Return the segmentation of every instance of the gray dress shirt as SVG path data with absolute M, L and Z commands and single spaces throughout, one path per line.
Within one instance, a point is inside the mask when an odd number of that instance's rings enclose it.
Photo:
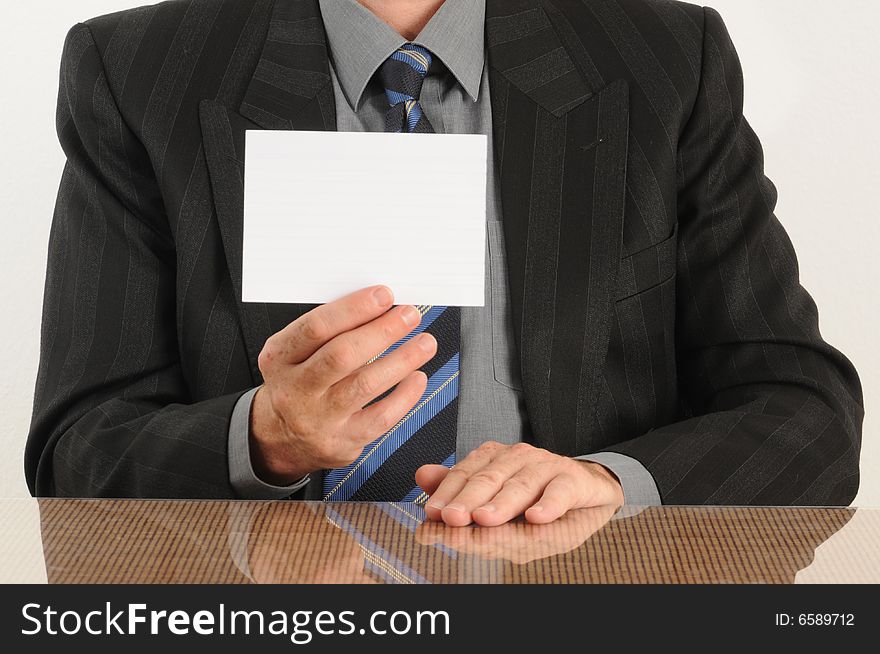
M 424 83 L 420 100 L 424 112 L 438 133 L 484 134 L 488 136 L 487 222 L 487 307 L 461 308 L 461 368 L 457 438 L 457 456 L 460 461 L 487 439 L 507 444 L 529 440 L 530 435 L 511 320 L 500 196 L 492 142 L 492 113 L 484 43 L 485 0 L 447 0 L 414 41 L 434 54 L 434 63 Z M 337 110 L 337 130 L 345 132 L 384 131 L 387 98 L 374 76 L 380 65 L 407 40 L 355 0 L 319 0 L 331 53 L 331 75 Z M 301 489 L 309 478 L 289 487 L 277 487 L 262 482 L 253 471 L 249 451 L 249 418 L 254 389 L 242 397 L 234 411 L 229 434 L 230 481 L 238 494 L 249 499 L 280 499 Z M 638 461 L 623 455 L 605 452 L 577 457 L 604 465 L 620 479 L 628 505 L 660 505 L 660 497 L 652 476 Z

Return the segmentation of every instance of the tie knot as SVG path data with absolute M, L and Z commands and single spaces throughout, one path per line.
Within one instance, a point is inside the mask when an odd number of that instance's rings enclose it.
M 423 47 L 407 43 L 392 54 L 382 65 L 379 72 L 381 82 L 385 90 L 391 107 L 410 101 L 418 101 L 420 96 L 423 83 L 432 62 L 432 57 L 429 51 Z

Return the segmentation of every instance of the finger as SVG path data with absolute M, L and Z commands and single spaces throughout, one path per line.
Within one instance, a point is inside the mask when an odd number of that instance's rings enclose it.
M 443 532 L 446 528 L 444 524 L 431 521 L 425 521 L 416 528 L 415 532 L 416 542 L 421 545 L 430 546 L 443 543 Z
M 301 363 L 313 355 L 320 347 L 340 334 L 347 332 L 376 319 L 391 309 L 394 300 L 392 291 L 386 286 L 375 286 L 360 290 L 336 301 L 322 305 L 305 314 L 274 335 L 268 340 L 260 357 L 260 368 L 264 371 L 274 365 Z
M 476 520 L 475 510 L 485 505 L 497 495 L 506 484 L 512 483 L 518 488 L 531 483 L 529 474 L 523 470 L 524 461 L 516 456 L 510 456 L 509 451 L 498 457 L 485 467 L 471 475 L 466 484 L 442 511 L 443 520 L 450 526 L 465 526 Z M 492 512 L 485 508 L 483 512 Z
M 442 513 L 444 508 L 462 489 L 471 475 L 479 470 L 492 461 L 494 457 L 505 448 L 498 443 L 488 441 L 472 452 L 462 461 L 454 466 L 442 481 L 425 506 L 426 513 L 429 519 L 437 521 L 443 520 Z
M 437 341 L 431 334 L 421 334 L 403 345 L 387 356 L 361 368 L 345 378 L 335 383 L 328 391 L 329 402 L 341 410 L 352 412 L 358 411 L 371 401 L 388 391 L 411 373 L 417 370 L 433 358 L 437 351 Z
M 443 537 L 443 546 L 448 549 L 465 554 L 472 553 L 476 549 L 475 538 L 475 533 L 480 530 L 470 529 L 451 529 L 444 526 Z
M 424 465 L 417 470 L 415 478 L 417 484 L 426 494 L 431 495 L 436 491 L 440 484 L 446 477 L 451 469 L 441 465 Z
M 303 372 L 308 383 L 316 388 L 325 388 L 341 380 L 367 364 L 412 331 L 420 323 L 422 316 L 416 307 L 407 305 L 395 308 L 369 323 L 349 332 L 338 335 L 320 348 L 307 361 L 303 362 Z
M 558 473 L 553 468 L 545 466 L 530 466 L 524 468 L 507 480 L 494 497 L 490 498 L 486 503 L 474 509 L 473 518 L 476 523 L 482 526 L 497 526 L 508 522 L 521 515 L 538 500 L 547 485 Z
M 552 479 L 547 485 L 539 500 L 532 506 L 525 511 L 525 519 L 534 524 L 545 524 L 555 521 L 571 509 L 579 508 L 578 504 L 577 479 L 567 474 L 562 474 Z
M 386 433 L 405 417 L 423 395 L 427 386 L 427 377 L 422 371 L 415 371 L 398 384 L 397 388 L 381 401 L 371 405 L 352 415 L 348 423 L 348 429 L 356 443 L 365 446 Z

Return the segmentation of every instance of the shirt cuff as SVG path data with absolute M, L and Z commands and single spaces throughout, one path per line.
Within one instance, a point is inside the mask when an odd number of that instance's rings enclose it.
M 619 480 L 623 490 L 626 505 L 635 506 L 662 506 L 662 501 L 657 486 L 650 472 L 637 460 L 621 454 L 612 452 L 601 452 L 599 453 L 576 457 L 577 460 L 592 462 L 599 464 L 611 471 Z
M 252 389 L 241 397 L 235 405 L 230 423 L 228 438 L 228 454 L 230 482 L 237 495 L 243 499 L 256 500 L 277 500 L 284 499 L 303 489 L 311 481 L 308 475 L 291 486 L 282 487 L 269 484 L 260 479 L 253 469 L 250 451 L 250 418 L 253 399 L 258 389 Z

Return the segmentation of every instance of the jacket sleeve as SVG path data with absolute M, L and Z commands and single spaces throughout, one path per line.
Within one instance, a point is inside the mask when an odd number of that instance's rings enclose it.
M 701 79 L 694 110 L 679 142 L 679 242 L 676 333 L 678 377 L 687 419 L 608 449 L 636 458 L 653 474 L 665 504 L 811 505 L 848 505 L 856 495 L 863 412 L 860 382 L 851 364 L 820 337 L 816 305 L 799 283 L 799 271 L 792 244 L 774 214 L 776 190 L 764 174 L 762 148 L 743 115 L 743 82 L 740 61 L 720 15 L 706 8 Z
M 109 87 L 101 58 L 88 26 L 78 25 L 68 33 L 62 61 L 57 126 L 61 145 L 67 157 L 50 236 L 41 339 L 41 354 L 32 421 L 26 449 L 26 476 L 31 493 L 41 496 L 120 497 L 231 497 L 227 453 L 227 437 L 232 411 L 241 393 L 192 403 L 178 355 L 175 310 L 175 262 L 173 242 L 153 169 L 144 147 L 125 123 Z

